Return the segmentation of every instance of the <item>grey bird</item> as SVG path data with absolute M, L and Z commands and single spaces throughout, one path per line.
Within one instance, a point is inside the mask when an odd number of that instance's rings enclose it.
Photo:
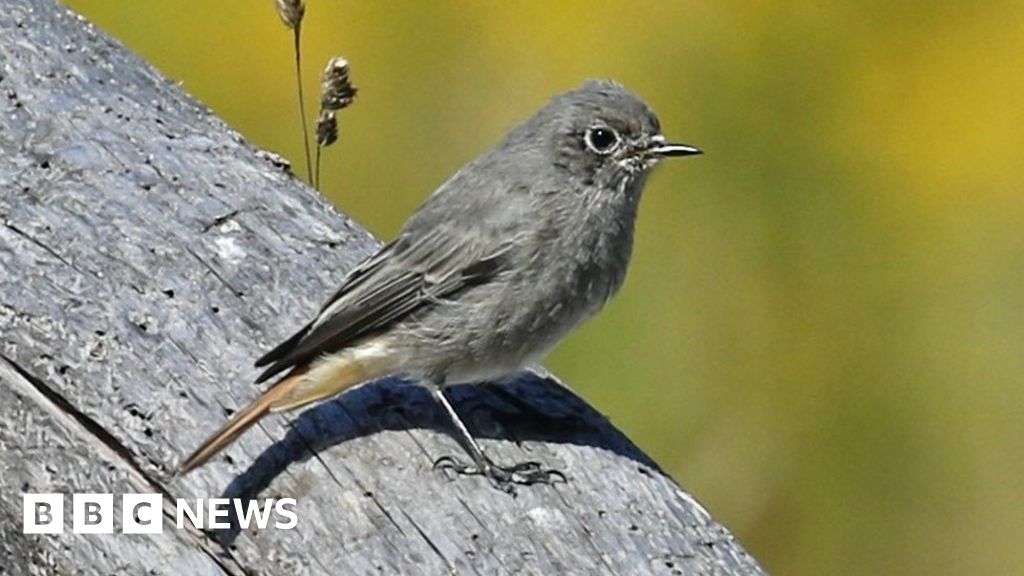
M 313 320 L 255 363 L 264 369 L 258 383 L 288 373 L 226 424 L 179 466 L 182 474 L 202 464 L 269 412 L 294 409 L 329 397 L 358 384 L 392 374 L 425 384 L 450 418 L 472 464 L 447 456 L 434 464 L 462 473 L 485 475 L 498 487 L 551 481 L 563 475 L 531 461 L 502 467 L 486 457 L 445 396 L 445 386 L 496 380 L 539 362 L 560 340 L 601 309 L 622 284 L 630 257 L 638 205 L 647 175 L 664 158 L 701 154 L 694 146 L 667 143 L 655 114 L 642 100 L 612 81 L 590 81 L 580 88 L 556 96 L 532 117 L 512 129 L 496 147 L 466 165 L 430 196 L 406 222 L 397 237 L 351 271 Z

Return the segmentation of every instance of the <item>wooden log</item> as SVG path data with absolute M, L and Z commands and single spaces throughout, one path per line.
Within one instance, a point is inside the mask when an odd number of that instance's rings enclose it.
M 547 374 L 525 373 L 501 384 L 455 389 L 455 404 L 493 457 L 501 461 L 537 460 L 565 471 L 568 483 L 520 488 L 514 498 L 476 477 L 450 478 L 431 467 L 436 457 L 459 452 L 442 415 L 422 388 L 391 380 L 366 385 L 291 418 L 273 414 L 209 465 L 186 477 L 173 477 L 174 465 L 233 412 L 257 395 L 252 360 L 307 319 L 349 269 L 378 246 L 370 235 L 281 168 L 281 162 L 257 150 L 145 63 L 53 0 L 8 0 L 0 14 L 0 400 L 0 573 L 28 574 L 762 574 L 761 569 L 732 536 L 602 416 Z M 296 498 L 296 528 L 207 532 L 175 528 L 174 498 Z M 62 493 L 70 511 L 72 492 L 114 493 L 118 517 L 114 534 L 78 534 L 42 535 L 22 534 L 22 493 Z M 120 534 L 120 495 L 139 491 L 164 496 L 164 531 L 153 535 Z

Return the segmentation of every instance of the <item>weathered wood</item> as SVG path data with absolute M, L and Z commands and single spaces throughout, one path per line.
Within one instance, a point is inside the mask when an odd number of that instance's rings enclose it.
M 254 394 L 252 359 L 307 319 L 347 270 L 376 247 L 376 241 L 139 59 L 51 0 L 7 0 L 0 14 L 0 508 L 0 571 L 15 574 L 324 574 L 761 574 L 761 570 L 725 530 L 600 415 L 549 376 L 525 374 L 498 386 L 457 389 L 456 405 L 496 460 L 539 460 L 567 472 L 568 484 L 521 488 L 513 498 L 478 478 L 451 479 L 431 468 L 437 456 L 459 452 L 438 410 L 418 386 L 391 381 L 367 385 L 292 418 L 273 415 L 209 465 L 184 478 L 171 477 L 176 462 Z M 214 536 L 166 525 L 160 535 L 23 535 L 21 528 L 22 492 L 114 492 L 159 492 L 170 497 L 296 497 L 299 523 L 295 530 L 227 531 Z

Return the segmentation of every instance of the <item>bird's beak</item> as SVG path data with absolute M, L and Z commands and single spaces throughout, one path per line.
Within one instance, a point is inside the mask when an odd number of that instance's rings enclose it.
M 666 142 L 664 136 L 659 135 L 651 138 L 651 145 L 648 149 L 649 154 L 661 157 L 678 157 L 704 154 L 701 150 L 693 146 L 683 144 Z

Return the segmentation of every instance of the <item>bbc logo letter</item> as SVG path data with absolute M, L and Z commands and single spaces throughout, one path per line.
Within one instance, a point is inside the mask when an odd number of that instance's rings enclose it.
M 153 534 L 162 533 L 163 529 L 162 500 L 162 495 L 158 493 L 144 494 L 127 493 L 123 495 L 122 506 L 123 510 L 122 523 L 122 531 L 127 534 Z
M 113 534 L 113 494 L 89 493 L 75 493 L 73 497 L 73 532 L 81 534 Z
M 23 494 L 23 533 L 28 534 L 59 534 L 63 533 L 64 524 L 63 519 L 63 494 L 47 493 L 40 494 Z

